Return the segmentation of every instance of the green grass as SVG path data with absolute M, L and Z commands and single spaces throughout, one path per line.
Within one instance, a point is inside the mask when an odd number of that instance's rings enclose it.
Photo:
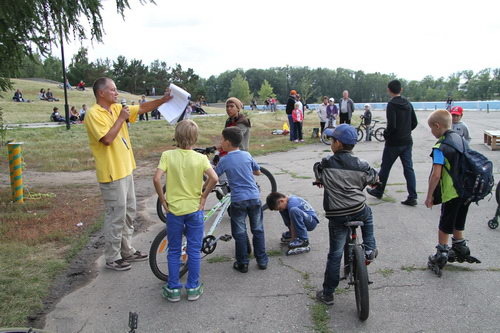
M 16 79 L 12 79 L 14 90 L 1 93 L 4 98 L 0 98 L 0 108 L 3 108 L 5 123 L 9 124 L 26 123 L 49 122 L 53 107 L 58 107 L 61 114 L 64 115 L 64 93 L 63 89 L 58 87 L 58 84 L 39 81 Z M 74 105 L 79 111 L 83 103 L 90 107 L 96 102 L 92 91 L 92 87 L 88 87 L 85 91 L 68 90 L 68 102 L 69 108 Z M 41 88 L 45 89 L 50 88 L 58 102 L 49 102 L 39 100 L 38 95 Z M 32 101 L 31 103 L 18 103 L 12 101 L 12 96 L 18 87 L 23 93 L 23 97 Z M 120 92 L 118 99 L 126 99 L 128 104 L 131 105 L 133 100 L 137 105 L 141 95 L 128 94 Z M 223 113 L 225 110 L 209 107 L 202 107 L 208 113 Z
M 324 333 L 329 333 L 333 331 L 329 329 L 328 324 L 330 320 L 330 315 L 328 311 L 329 309 L 328 305 L 316 302 L 310 306 L 310 314 L 312 319 L 313 325 L 314 323 L 313 329 L 315 332 Z
M 385 269 L 380 269 L 375 272 L 381 273 L 383 277 L 387 278 L 388 277 L 394 273 L 394 270 L 389 268 L 383 268 Z
M 64 127 L 27 129 L 12 129 L 7 132 L 7 139 L 24 142 L 22 147 L 25 166 L 29 170 L 50 172 L 91 170 L 95 169 L 94 160 L 89 149 L 87 135 L 84 125 L 73 125 L 69 131 Z M 174 126 L 168 125 L 166 121 L 161 121 L 138 122 L 131 125 L 130 130 L 131 139 L 135 157 L 138 164 L 142 161 L 156 162 L 164 150 L 173 149 Z M 283 111 L 271 114 L 251 114 L 252 124 L 250 146 L 250 152 L 255 156 L 280 151 L 286 151 L 296 148 L 296 144 L 290 143 L 287 136 L 272 135 L 271 131 L 275 128 L 279 128 L 287 118 Z M 199 139 L 197 145 L 201 147 L 220 144 L 220 134 L 224 126 L 225 117 L 193 117 L 200 129 Z M 0 161 L 0 168 L 8 170 L 7 159 L 3 157 Z M 304 128 L 306 132 L 316 124 L 311 118 Z M 306 140 L 312 142 L 311 138 Z
M 219 255 L 217 256 L 213 256 L 207 259 L 206 261 L 209 263 L 217 263 L 228 262 L 232 260 L 232 258 L 228 256 L 223 255 Z
M 418 267 L 414 265 L 410 265 L 412 266 L 401 266 L 401 270 L 405 271 L 409 273 L 414 272 L 412 271 L 419 270 L 423 271 L 427 270 L 427 267 Z

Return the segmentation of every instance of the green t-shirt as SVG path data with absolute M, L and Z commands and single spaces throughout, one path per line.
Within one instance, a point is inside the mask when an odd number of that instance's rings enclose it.
M 190 214 L 198 210 L 199 205 L 202 192 L 203 180 L 203 173 L 211 167 L 210 162 L 206 156 L 192 150 L 176 149 L 163 152 L 157 168 L 163 170 L 166 174 L 166 199 L 169 208 L 169 212 L 178 216 Z

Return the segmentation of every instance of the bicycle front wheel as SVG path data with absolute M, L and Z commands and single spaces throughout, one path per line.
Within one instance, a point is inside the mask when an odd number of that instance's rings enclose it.
M 260 192 L 260 198 L 262 205 L 262 210 L 266 210 L 268 207 L 266 203 L 266 199 L 269 194 L 277 191 L 277 184 L 275 179 L 271 172 L 264 168 L 260 166 L 261 176 L 253 176 L 256 182 Z
M 376 140 L 380 142 L 384 142 L 385 140 L 384 134 L 385 128 L 381 127 L 376 130 L 374 134 Z
M 356 128 L 357 136 L 357 142 L 359 142 L 363 139 L 364 133 L 362 129 L 360 128 Z
M 353 266 L 354 268 L 355 296 L 356 300 L 357 312 L 358 316 L 361 321 L 365 321 L 369 315 L 369 302 L 368 279 L 368 274 L 365 259 L 364 251 L 361 245 L 356 245 L 354 248 L 354 259 L 355 261 Z
M 167 257 L 168 251 L 168 245 L 167 232 L 165 228 L 155 237 L 152 243 L 150 248 L 149 255 L 149 261 L 150 267 L 154 275 L 159 279 L 163 281 L 168 281 L 168 261 Z M 188 271 L 187 264 L 186 243 L 185 236 L 183 236 L 182 244 L 181 261 L 179 276 L 181 277 Z

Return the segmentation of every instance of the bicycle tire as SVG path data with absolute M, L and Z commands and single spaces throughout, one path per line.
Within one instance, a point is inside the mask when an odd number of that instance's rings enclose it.
M 153 241 L 150 248 L 149 255 L 149 261 L 150 267 L 154 275 L 159 279 L 163 281 L 168 281 L 168 265 L 167 253 L 168 247 L 167 232 L 165 228 L 159 232 Z M 181 265 L 179 275 L 181 277 L 186 274 L 188 269 L 187 264 L 187 254 L 181 254 Z M 184 239 L 185 238 L 183 235 L 183 244 L 185 244 Z M 182 252 L 185 253 L 185 250 Z
M 357 137 L 357 142 L 363 141 L 362 140 L 364 136 L 364 133 L 362 129 L 358 127 L 357 129 L 356 127 Z
M 326 145 L 331 145 L 331 138 L 327 137 L 325 133 L 322 133 L 320 138 L 321 142 L 322 142 Z
M 354 270 L 354 286 L 355 290 L 356 304 L 358 317 L 361 321 L 365 321 L 369 315 L 369 300 L 368 279 L 368 275 L 363 247 L 360 245 L 356 245 L 354 248 L 354 261 L 355 261 L 353 266 Z
M 254 177 L 260 192 L 260 201 L 262 204 L 262 210 L 266 210 L 268 208 L 266 203 L 266 199 L 268 195 L 272 192 L 278 192 L 278 185 L 276 184 L 276 180 L 271 172 L 265 168 L 260 167 L 260 171 L 262 175 L 266 176 L 266 180 L 261 176 L 256 176 Z
M 385 138 L 384 135 L 385 128 L 381 127 L 377 129 L 374 134 L 375 139 L 380 142 L 385 142 Z

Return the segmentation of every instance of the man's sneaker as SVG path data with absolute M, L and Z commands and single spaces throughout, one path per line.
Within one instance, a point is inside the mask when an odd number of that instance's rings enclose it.
M 234 262 L 233 267 L 236 270 L 242 273 L 247 273 L 248 271 L 248 265 L 246 264 L 241 264 L 237 262 Z
M 369 250 L 365 252 L 365 257 L 368 262 L 372 262 L 378 255 L 378 249 L 374 249 L 376 250 Z
M 181 297 L 181 290 L 177 288 L 170 289 L 166 285 L 162 287 L 162 294 L 164 298 L 171 302 L 176 302 L 180 301 Z
M 302 247 L 307 247 L 309 244 L 308 240 L 303 240 L 299 238 L 296 238 L 296 239 L 292 241 L 289 243 L 289 247 L 290 249 Z
M 198 300 L 203 293 L 204 290 L 203 285 L 204 284 L 200 284 L 197 288 L 191 288 L 187 289 L 187 297 L 188 301 L 194 301 Z
M 258 268 L 261 270 L 266 270 L 267 268 L 267 263 L 263 264 L 259 263 L 257 263 Z
M 381 199 L 383 195 L 383 194 L 378 191 L 375 189 L 367 188 L 367 193 L 371 195 L 372 196 L 376 197 L 377 199 Z
M 284 243 L 288 243 L 293 240 L 292 239 L 291 235 L 289 231 L 286 231 L 282 233 L 281 242 Z
M 130 256 L 124 258 L 124 260 L 128 261 L 129 262 L 133 262 L 144 261 L 148 259 L 148 254 L 144 253 L 143 253 L 140 251 L 136 251 L 135 253 Z
M 325 296 L 322 290 L 316 293 L 316 299 L 321 302 L 327 305 L 333 305 L 334 303 L 334 298 L 333 294 L 327 296 L 326 294 Z
M 409 206 L 416 206 L 418 204 L 416 199 L 406 199 L 405 201 L 401 201 L 401 204 Z
M 122 271 L 129 270 L 131 267 L 130 263 L 126 261 L 123 259 L 119 259 L 113 262 L 107 262 L 106 264 L 106 268 L 118 271 Z

